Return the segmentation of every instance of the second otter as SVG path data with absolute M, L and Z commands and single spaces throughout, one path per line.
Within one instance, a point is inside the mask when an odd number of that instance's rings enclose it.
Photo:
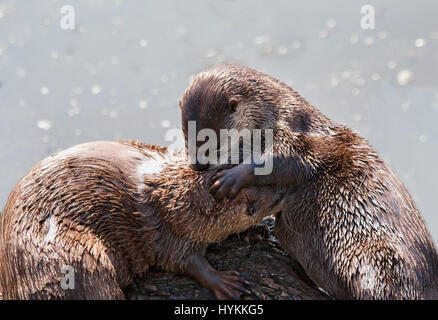
M 243 66 L 227 65 L 211 68 L 195 76 L 180 102 L 182 113 L 183 128 L 187 139 L 188 121 L 194 121 L 198 132 L 206 128 L 214 130 L 219 137 L 219 129 L 273 129 L 273 154 L 264 154 L 273 157 L 273 172 L 268 175 L 254 175 L 254 164 L 243 163 L 218 173 L 212 191 L 218 199 L 235 197 L 241 188 L 251 185 L 275 184 L 287 186 L 289 193 L 286 197 L 286 206 L 276 220 L 276 234 L 283 248 L 299 262 L 313 281 L 336 298 L 353 299 L 430 299 L 438 297 L 438 256 L 430 235 L 420 213 L 406 188 L 365 139 L 348 128 L 329 119 L 287 85 L 265 74 Z
M 160 147 L 128 142 L 94 142 L 76 146 L 47 158 L 35 166 L 17 185 L 11 193 L 0 219 L 0 291 L 5 299 L 120 299 L 125 297 L 121 289 L 132 281 L 133 275 L 145 272 L 152 266 L 168 271 L 190 275 L 214 292 L 217 298 L 236 298 L 246 291 L 240 283 L 238 273 L 231 271 L 215 271 L 204 257 L 205 248 L 210 243 L 223 241 L 229 234 L 240 232 L 257 223 L 264 217 L 281 209 L 281 200 L 271 188 L 247 188 L 231 203 L 217 203 L 209 197 L 208 188 L 213 172 L 198 173 L 190 168 L 181 158 Z

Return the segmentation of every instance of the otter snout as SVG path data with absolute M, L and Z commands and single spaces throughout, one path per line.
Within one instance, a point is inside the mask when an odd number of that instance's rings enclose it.
M 190 163 L 190 167 L 195 170 L 198 171 L 204 171 L 208 169 L 209 168 L 209 164 L 208 163 L 206 164 L 202 164 L 198 161 L 195 162 L 197 163 L 191 164 Z

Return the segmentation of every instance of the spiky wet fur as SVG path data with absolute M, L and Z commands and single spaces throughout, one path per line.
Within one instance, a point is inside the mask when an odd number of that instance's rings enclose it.
M 275 196 L 269 188 L 260 189 L 261 195 L 255 200 L 255 193 L 242 193 L 238 201 L 216 204 L 208 193 L 209 182 L 214 171 L 199 173 L 192 170 L 179 154 L 169 154 L 165 148 L 134 142 L 97 142 L 80 145 L 51 156 L 38 164 L 24 176 L 11 193 L 0 219 L 0 291 L 5 299 L 122 299 L 124 295 L 121 289 L 132 281 L 133 275 L 145 272 L 152 266 L 171 272 L 184 273 L 188 262 L 193 254 L 202 254 L 209 243 L 223 241 L 229 234 L 240 232 L 260 221 L 270 210 L 265 210 Z M 74 267 L 75 290 L 63 290 L 60 283 L 65 275 L 61 269 L 66 266 Z M 158 161 L 162 167 L 159 172 L 148 174 L 138 174 L 137 166 L 152 159 Z M 255 217 L 247 215 L 248 195 L 261 209 Z
M 382 160 L 368 142 L 350 129 L 329 119 L 287 85 L 267 75 L 246 67 L 234 65 L 225 65 L 211 68 L 196 75 L 180 101 L 184 129 L 186 120 L 197 120 L 198 130 L 205 128 L 270 129 L 274 131 L 273 151 L 274 169 L 271 175 L 263 178 L 260 183 L 287 185 L 290 190 L 286 207 L 277 218 L 276 234 L 285 250 L 299 261 L 314 282 L 337 298 L 354 299 L 429 299 L 438 297 L 438 260 L 436 250 L 422 217 L 405 186 Z M 237 107 L 232 110 L 232 99 L 239 101 Z

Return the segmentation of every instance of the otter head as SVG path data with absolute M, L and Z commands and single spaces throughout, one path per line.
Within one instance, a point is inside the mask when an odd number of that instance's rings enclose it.
M 182 127 L 185 139 L 186 149 L 190 153 L 191 147 L 195 148 L 194 153 L 198 154 L 197 150 L 206 142 L 216 144 L 216 150 L 220 149 L 220 143 L 219 138 L 221 129 L 227 129 L 231 124 L 230 117 L 235 111 L 238 103 L 238 99 L 225 91 L 223 87 L 219 85 L 218 80 L 213 75 L 201 75 L 196 77 L 186 91 L 180 102 L 182 121 Z M 201 171 L 208 168 L 210 164 L 202 164 L 197 157 L 192 162 L 192 167 L 196 170 Z M 216 143 L 213 141 L 209 141 L 205 135 L 211 136 L 212 135 L 216 137 Z
M 214 218 L 212 217 L 208 224 L 208 229 L 210 231 L 202 236 L 206 237 L 202 240 L 206 243 L 215 243 L 223 241 L 231 234 L 235 234 L 240 233 L 255 225 L 259 224 L 265 217 L 279 213 L 283 209 L 285 204 L 284 195 L 281 191 L 271 187 L 264 186 L 258 187 L 250 187 L 243 189 L 233 201 L 221 204 L 220 210 L 217 210 L 221 214 L 216 214 Z
M 196 150 L 206 142 L 205 135 L 215 134 L 216 138 L 216 151 L 220 149 L 221 145 L 225 141 L 220 141 L 220 129 L 234 129 L 238 131 L 244 129 L 258 129 L 266 128 L 266 122 L 275 119 L 275 108 L 268 107 L 272 104 L 271 95 L 275 95 L 275 91 L 271 90 L 269 77 L 254 70 L 246 67 L 231 65 L 225 65 L 206 70 L 196 75 L 186 90 L 180 102 L 182 121 L 182 126 L 185 138 L 186 146 L 190 156 L 190 148 L 195 148 L 194 154 L 198 154 Z M 192 160 L 193 168 L 197 170 L 204 170 L 208 168 L 209 164 L 202 164 L 197 158 Z M 194 132 L 190 135 L 191 129 L 191 125 Z M 205 130 L 211 130 L 208 134 Z M 194 139 L 196 141 L 188 141 Z
M 270 187 L 249 187 L 242 190 L 240 196 L 244 201 L 244 207 L 243 214 L 258 220 L 263 218 L 269 215 L 274 215 L 283 209 L 284 205 L 284 194 L 278 190 L 274 190 Z

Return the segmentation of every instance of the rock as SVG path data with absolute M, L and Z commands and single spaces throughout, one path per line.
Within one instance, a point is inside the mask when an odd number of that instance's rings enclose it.
M 251 291 L 251 295 L 242 296 L 243 300 L 264 299 L 277 299 L 307 300 L 330 299 L 330 297 L 317 288 L 304 273 L 298 263 L 285 254 L 272 234 L 272 227 L 269 227 L 269 237 L 265 233 L 262 240 L 246 242 L 242 236 L 231 236 L 221 244 L 211 245 L 207 251 L 207 258 L 217 270 L 235 270 L 241 273 L 242 277 L 251 284 L 245 288 Z M 156 271 L 152 271 L 136 280 L 135 284 L 127 290 L 148 299 L 192 299 L 196 300 L 215 299 L 214 295 L 209 291 L 190 278 Z

